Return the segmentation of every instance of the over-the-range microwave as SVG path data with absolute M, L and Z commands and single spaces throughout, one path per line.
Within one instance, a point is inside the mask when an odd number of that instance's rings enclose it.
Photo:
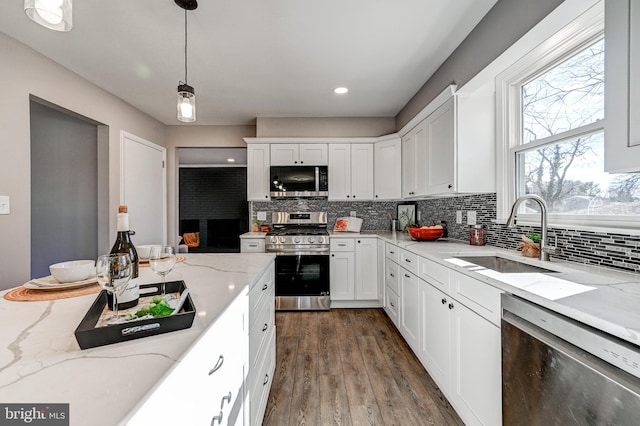
M 270 166 L 271 183 L 270 196 L 274 198 L 301 197 L 328 197 L 328 166 Z

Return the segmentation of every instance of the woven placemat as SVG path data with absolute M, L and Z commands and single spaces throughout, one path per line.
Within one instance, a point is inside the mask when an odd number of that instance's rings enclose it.
M 46 291 L 42 290 L 29 289 L 21 286 L 9 291 L 4 294 L 4 299 L 11 301 L 48 301 L 81 296 L 101 292 L 101 286 L 96 283 L 85 287 L 57 291 L 49 290 Z

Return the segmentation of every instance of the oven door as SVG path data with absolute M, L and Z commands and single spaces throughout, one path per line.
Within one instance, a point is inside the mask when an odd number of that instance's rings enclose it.
M 276 296 L 329 296 L 329 254 L 280 254 L 276 257 L 275 266 L 275 292 Z

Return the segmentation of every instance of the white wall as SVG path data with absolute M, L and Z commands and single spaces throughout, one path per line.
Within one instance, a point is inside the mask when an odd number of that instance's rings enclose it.
M 119 200 L 120 131 L 124 130 L 160 145 L 165 145 L 165 126 L 159 122 L 91 83 L 16 41 L 0 33 L 0 79 L 3 83 L 3 101 L 0 105 L 0 195 L 10 195 L 11 215 L 0 215 L 0 289 L 8 288 L 22 284 L 30 279 L 30 218 L 31 214 L 30 191 L 30 142 L 29 97 L 32 95 L 108 126 L 109 163 L 108 217 L 101 217 L 99 224 L 102 235 L 108 235 L 107 241 L 103 238 L 99 250 L 108 250 L 112 239 L 115 235 L 115 216 Z M 104 136 L 104 128 L 98 134 Z
M 395 117 L 334 117 L 312 118 L 257 117 L 256 137 L 375 137 L 389 134 L 395 132 Z

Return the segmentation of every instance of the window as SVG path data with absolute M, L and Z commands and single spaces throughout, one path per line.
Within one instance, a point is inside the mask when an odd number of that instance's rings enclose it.
M 508 165 L 502 177 L 510 183 L 504 186 L 510 196 L 504 198 L 507 204 L 513 203 L 516 197 L 526 194 L 537 194 L 547 201 L 550 223 L 610 227 L 640 227 L 640 173 L 612 174 L 604 172 L 604 58 L 603 17 L 592 17 L 592 21 L 570 25 L 573 34 L 558 34 L 531 53 L 497 79 L 506 94 L 502 107 L 505 159 Z M 519 217 L 527 221 L 527 213 L 536 214 L 540 207 L 533 201 L 521 206 Z M 530 222 L 537 223 L 539 219 L 532 216 Z

